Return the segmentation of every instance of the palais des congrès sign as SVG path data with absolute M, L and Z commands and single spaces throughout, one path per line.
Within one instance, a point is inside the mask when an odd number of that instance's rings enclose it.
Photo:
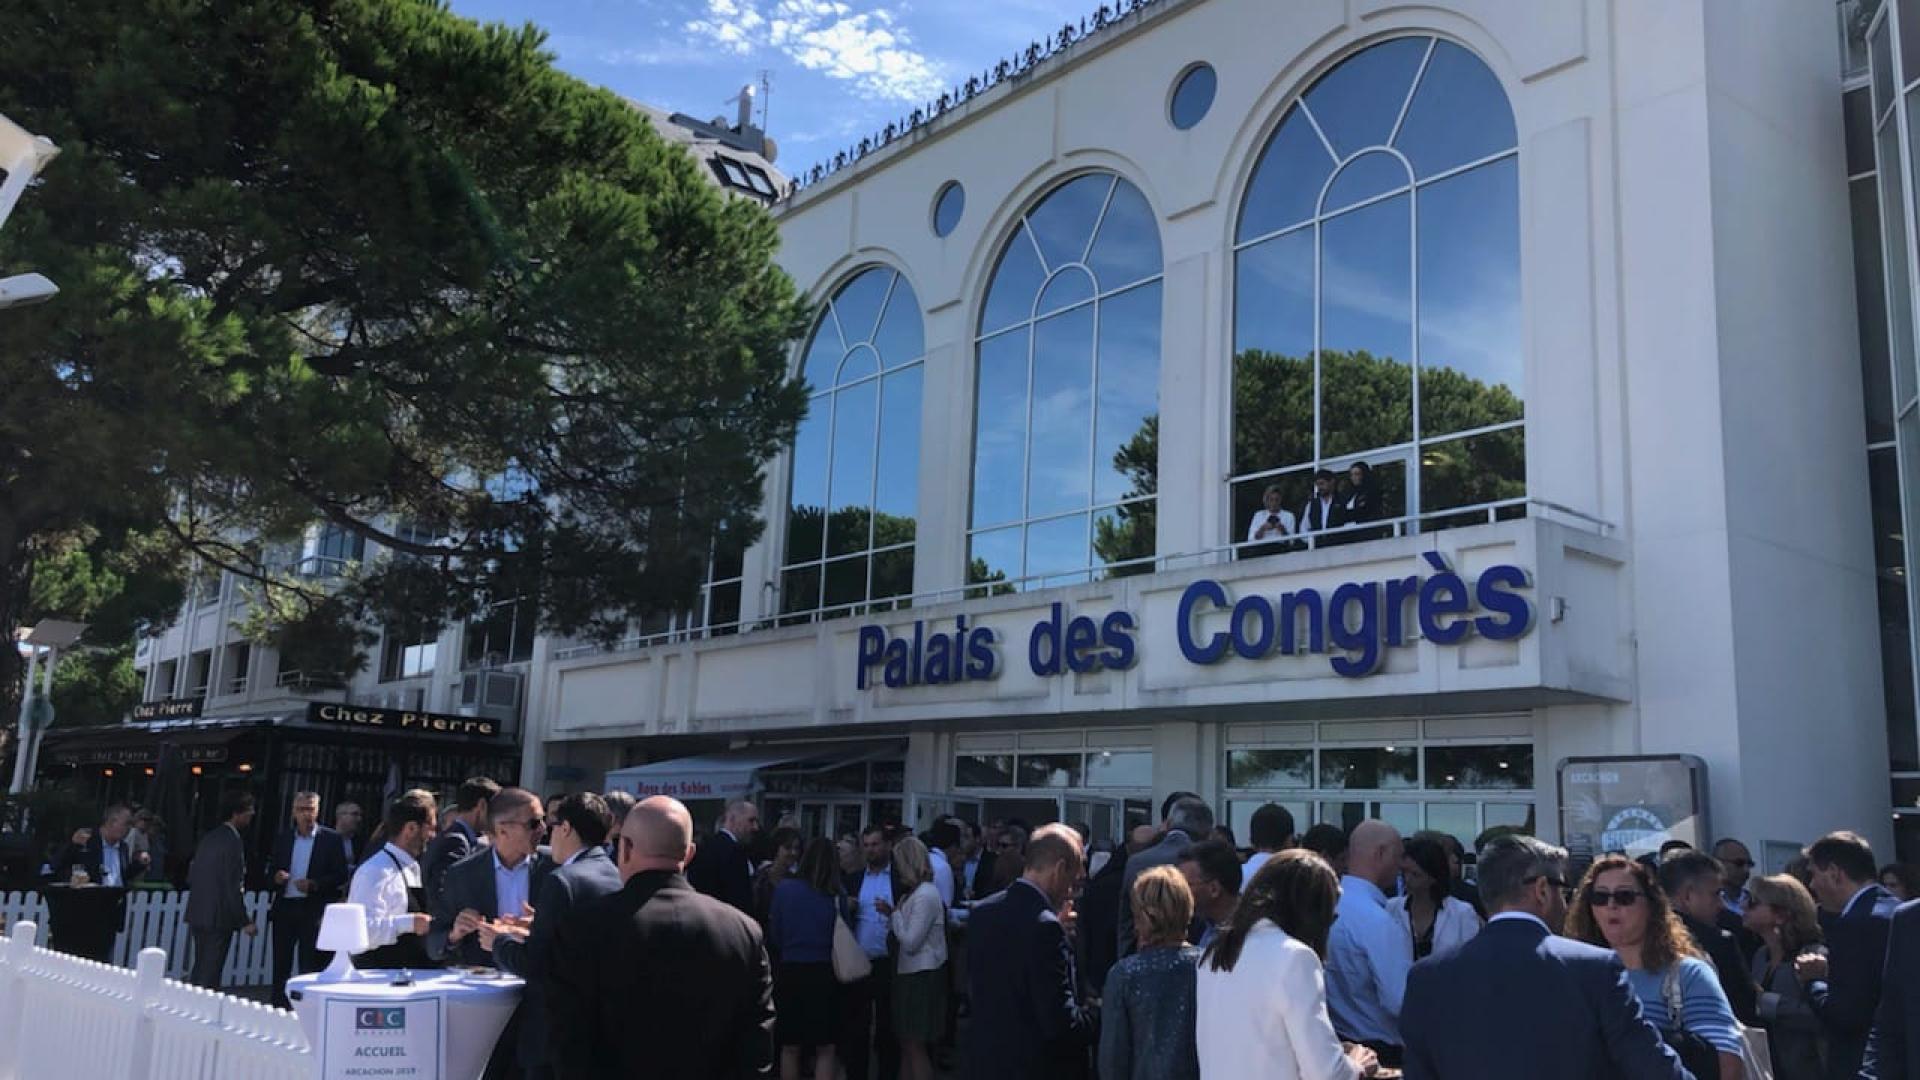
M 1362 678 L 1377 672 L 1386 649 L 1404 647 L 1421 638 L 1442 646 L 1458 644 L 1473 633 L 1494 641 L 1515 640 L 1531 632 L 1534 606 L 1520 591 L 1532 589 L 1531 574 L 1517 565 L 1495 564 L 1469 583 L 1436 551 L 1421 556 L 1433 574 L 1340 584 L 1329 591 L 1305 587 L 1270 597 L 1254 593 L 1235 598 L 1225 585 L 1211 578 L 1188 584 L 1179 601 L 1174 636 L 1184 660 L 1195 665 L 1212 665 L 1234 658 L 1256 661 L 1272 655 L 1327 654 L 1330 668 L 1341 677 Z M 909 636 L 894 637 L 880 624 L 863 625 L 859 630 L 856 680 L 859 690 L 877 684 L 892 688 L 992 680 L 1003 671 L 997 635 L 991 627 L 969 625 L 965 614 L 954 617 L 952 630 L 916 620 Z M 1140 627 L 1132 611 L 1070 616 L 1058 601 L 1027 635 L 1028 668 L 1039 677 L 1132 668 L 1137 662 Z M 1196 620 L 1218 610 L 1230 612 L 1225 628 L 1198 635 Z

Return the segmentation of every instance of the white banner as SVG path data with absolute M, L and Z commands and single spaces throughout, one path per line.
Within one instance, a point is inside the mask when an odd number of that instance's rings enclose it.
M 329 997 L 324 1000 L 320 1052 L 320 1075 L 323 1080 L 366 1080 L 370 1078 L 406 1078 L 410 1080 L 443 1080 L 445 1056 L 444 1002 L 438 995 L 403 1001 L 374 1001 Z

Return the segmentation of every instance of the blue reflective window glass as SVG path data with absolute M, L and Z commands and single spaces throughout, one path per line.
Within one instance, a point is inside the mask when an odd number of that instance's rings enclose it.
M 1077 267 L 1068 267 L 1056 273 L 1042 291 L 1035 308 L 1035 317 L 1041 317 L 1093 299 L 1095 292 L 1094 281 L 1089 274 Z
M 1038 322 L 1034 331 L 1031 448 L 1027 516 L 1036 516 L 1088 505 L 1089 496 L 1094 338 L 1094 313 L 1092 307 L 1082 307 Z
M 1390 152 L 1376 151 L 1361 154 L 1345 164 L 1329 185 L 1322 203 L 1322 212 L 1330 214 L 1372 198 L 1410 186 L 1412 179 L 1403 163 Z
M 1422 434 L 1437 435 L 1521 419 L 1524 388 L 1519 269 L 1518 160 L 1509 156 L 1422 188 L 1418 193 L 1420 400 Z
M 917 480 L 920 457 L 918 439 L 921 411 L 922 367 L 914 366 L 888 374 L 881 383 L 880 445 L 874 498 L 876 548 L 913 539 L 917 503 Z
M 872 380 L 836 391 L 828 504 L 831 508 L 828 526 L 828 555 L 845 554 L 865 550 L 869 545 L 868 520 L 871 514 L 877 420 L 878 384 Z
M 834 298 L 833 305 L 845 342 L 850 347 L 859 343 L 871 341 L 878 323 L 881 307 L 895 275 L 891 270 L 875 267 L 862 272 L 846 284 Z
M 980 343 L 976 387 L 976 424 L 972 524 L 978 526 L 1015 521 L 1022 516 L 1026 448 L 1029 352 L 1029 331 L 1021 328 L 988 339 Z
M 889 369 L 920 360 L 924 351 L 923 324 L 916 296 L 904 278 L 897 277 L 873 342 L 883 365 Z
M 1148 425 L 1157 413 L 1159 384 L 1161 285 L 1156 281 L 1106 298 L 1099 308 L 1098 345 L 1099 369 L 1094 438 L 1095 502 L 1101 503 L 1154 493 L 1157 431 Z
M 950 181 L 941 188 L 936 198 L 933 217 L 934 234 L 939 237 L 946 237 L 956 228 L 964 212 L 965 202 L 965 190 L 957 181 Z
M 1026 573 L 1031 576 L 1048 575 L 1070 575 L 1076 571 L 1083 571 L 1092 565 L 1088 516 L 1083 513 L 1041 522 L 1029 526 L 1027 534 Z M 1068 582 L 1048 580 L 1040 583 L 1044 586 Z
M 1192 66 L 1181 75 L 1175 87 L 1170 103 L 1170 120 L 1174 127 L 1183 130 L 1193 128 L 1202 120 L 1210 109 L 1216 93 L 1217 79 L 1214 69 L 1209 65 L 1203 63 Z
M 1244 199 L 1236 238 L 1242 243 L 1311 219 L 1315 213 L 1322 190 L 1336 163 L 1302 110 L 1292 109 L 1260 155 Z
M 983 310 L 980 333 L 986 335 L 1028 320 L 1031 316 L 1036 295 L 1046 278 L 1024 219 L 1007 242 L 991 278 Z
M 1387 143 L 1412 87 L 1416 72 L 1432 40 L 1427 38 L 1400 38 L 1377 44 L 1349 58 L 1322 77 L 1304 96 L 1304 101 L 1329 142 L 1342 159 L 1368 147 Z
M 1162 267 L 1162 254 L 1158 232 L 1153 213 L 1143 194 L 1133 184 L 1116 185 L 1087 257 L 1087 264 L 1103 293 L 1158 275 Z
M 1023 527 L 1005 528 L 975 533 L 971 538 L 968 577 L 968 584 L 989 584 L 1014 581 L 1023 575 L 1022 558 Z M 990 594 L 1002 591 L 1014 591 L 1013 585 L 1005 585 L 998 589 L 990 588 L 982 591 Z
M 838 595 L 857 584 L 864 591 L 870 578 L 865 557 L 847 559 L 826 570 L 816 560 L 860 555 L 882 544 L 911 544 L 915 530 L 923 326 L 917 298 L 906 280 L 888 267 L 869 267 L 849 279 L 828 301 L 808 346 L 804 368 L 813 394 L 793 447 L 785 566 L 802 568 L 783 575 L 782 608 L 789 613 L 817 607 L 824 587 Z M 911 546 L 889 562 L 889 582 L 911 580 Z M 865 592 L 846 602 L 865 601 Z
M 1320 350 L 1321 453 L 1330 456 L 1403 443 L 1412 439 L 1411 397 L 1412 391 L 1411 198 L 1402 194 L 1328 220 L 1322 227 L 1321 342 Z
M 1055 189 L 1028 214 L 1028 223 L 1048 269 L 1056 269 L 1065 264 L 1082 262 L 1115 178 L 1108 174 L 1089 174 L 1071 180 Z
M 1411 161 L 1416 176 L 1423 179 L 1515 147 L 1517 138 L 1512 111 L 1498 79 L 1479 58 L 1452 42 L 1438 41 L 1419 82 L 1394 145 Z

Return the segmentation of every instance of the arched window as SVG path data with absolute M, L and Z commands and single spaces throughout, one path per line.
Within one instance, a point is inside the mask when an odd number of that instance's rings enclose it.
M 1324 508 L 1310 505 L 1316 471 L 1333 474 L 1331 522 L 1347 540 L 1523 516 L 1526 496 L 1519 260 L 1517 142 L 1513 114 L 1499 81 L 1475 55 L 1449 41 L 1421 37 L 1386 40 L 1345 59 L 1295 100 L 1260 155 L 1239 214 L 1235 251 L 1233 507 L 1236 540 L 1251 541 L 1266 489 L 1273 488 L 1300 530 L 1318 524 Z M 1357 497 L 1348 474 L 1357 462 L 1366 464 Z
M 977 338 L 976 410 L 968 581 L 1048 585 L 1150 568 L 1154 545 L 1162 258 L 1157 223 L 1145 198 L 1133 185 L 1109 173 L 1080 175 L 1054 188 L 1020 219 L 1002 251 L 987 287 Z
M 872 266 L 843 284 L 826 306 L 805 351 L 803 374 L 814 395 L 794 448 L 786 556 L 781 589 L 783 612 L 841 609 L 871 601 L 912 594 L 924 340 L 920 308 L 910 284 L 894 270 Z

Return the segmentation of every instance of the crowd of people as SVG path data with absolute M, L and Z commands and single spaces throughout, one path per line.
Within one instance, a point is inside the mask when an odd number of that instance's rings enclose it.
M 1879 867 L 1864 839 L 1842 831 L 1820 838 L 1780 874 L 1756 877 L 1749 849 L 1731 838 L 1700 852 L 1677 840 L 1642 858 L 1606 853 L 1576 872 L 1567 852 L 1524 834 L 1484 838 L 1469 882 L 1461 842 L 1438 832 L 1403 837 L 1386 822 L 1315 826 L 1299 837 L 1285 807 L 1261 806 L 1242 848 L 1199 796 L 1177 792 L 1109 849 L 1093 850 L 1087 826 L 939 818 L 923 833 L 875 823 L 856 836 L 806 836 L 791 819 L 764 830 L 755 804 L 735 801 L 704 837 L 676 799 L 576 793 L 552 798 L 474 778 L 444 804 L 420 789 L 392 798 L 370 838 L 359 841 L 359 807 L 343 804 L 324 827 L 317 794 L 300 792 L 271 856 L 276 993 L 292 972 L 326 964 L 314 941 L 324 904 L 344 897 L 365 907 L 371 950 L 354 957 L 359 968 L 495 967 L 526 979 L 524 1002 L 495 1048 L 488 1077 L 785 1077 L 928 1080 L 942 1069 L 976 1080 L 1262 1078 L 1696 1077 L 1700 1080 L 1920 1080 L 1920 909 L 1904 867 Z M 252 932 L 239 908 L 252 797 L 237 794 L 195 852 L 189 874 L 194 979 L 214 986 L 233 933 Z M 119 807 L 60 859 L 104 880 L 129 880 L 143 866 L 125 840 L 132 816 Z
M 1246 554 L 1254 555 L 1286 550 L 1285 543 L 1308 533 L 1335 533 L 1322 543 L 1334 543 L 1377 538 L 1379 531 L 1355 528 L 1385 517 L 1380 489 L 1369 463 L 1357 460 L 1346 469 L 1344 476 L 1324 467 L 1313 472 L 1312 491 L 1304 502 L 1292 507 L 1286 501 L 1285 487 L 1278 483 L 1270 484 L 1262 491 L 1262 502 L 1249 521 L 1244 542 L 1260 547 L 1247 549 Z

